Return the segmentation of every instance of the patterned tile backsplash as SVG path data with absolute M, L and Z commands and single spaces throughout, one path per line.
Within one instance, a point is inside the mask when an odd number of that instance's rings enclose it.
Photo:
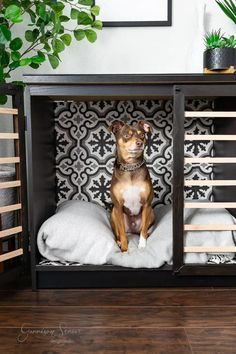
M 113 136 L 108 132 L 107 128 L 114 120 L 119 119 L 129 123 L 135 122 L 139 119 L 145 119 L 152 123 L 154 130 L 153 134 L 148 137 L 147 145 L 145 151 L 145 157 L 149 168 L 155 191 L 154 205 L 171 203 L 172 195 L 172 166 L 173 154 L 172 150 L 173 110 L 173 102 L 169 100 L 139 100 L 135 101 L 111 101 L 77 102 L 55 102 L 55 113 L 57 145 L 56 163 L 57 173 L 57 204 L 70 199 L 80 199 L 88 201 L 92 201 L 104 206 L 104 202 L 110 203 L 109 191 L 115 153 L 115 141 Z M 194 119 L 187 118 L 185 124 L 186 133 L 194 134 L 210 134 L 214 132 L 213 120 L 204 118 Z M 202 141 L 187 141 L 185 145 L 185 155 L 191 157 L 199 157 L 212 156 L 213 152 L 212 142 Z M 212 166 L 208 164 L 199 166 L 185 165 L 185 177 L 189 179 L 212 179 Z M 185 199 L 211 199 L 211 187 L 197 186 L 185 188 Z M 212 110 L 213 102 L 205 100 L 189 100 L 186 104 L 186 110 Z

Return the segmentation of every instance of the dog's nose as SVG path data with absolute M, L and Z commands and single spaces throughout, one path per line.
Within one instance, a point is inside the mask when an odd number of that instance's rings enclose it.
M 137 147 L 141 147 L 143 144 L 143 142 L 141 141 L 136 141 L 136 143 Z

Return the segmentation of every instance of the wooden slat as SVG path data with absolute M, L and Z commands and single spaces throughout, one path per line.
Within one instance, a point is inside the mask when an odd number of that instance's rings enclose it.
M 228 253 L 232 252 L 235 253 L 236 251 L 236 247 L 232 246 L 207 246 L 209 247 L 203 246 L 187 246 L 185 247 L 184 248 L 184 252 L 187 253 Z
M 0 207 L 0 214 L 3 213 L 17 210 L 21 209 L 22 205 L 19 203 L 20 204 L 15 204 L 6 206 Z
M 1 107 L 0 110 L 0 114 L 6 114 L 17 115 L 18 113 L 18 109 L 11 108 L 7 108 Z
M 17 133 L 0 133 L 0 139 L 11 139 L 15 140 L 19 139 L 19 134 Z
M 188 141 L 232 141 L 236 140 L 236 135 L 200 135 L 190 134 L 186 134 L 185 136 L 185 140 Z
M 1 157 L 0 160 L 0 164 L 7 164 L 14 163 L 18 163 L 20 162 L 20 158 L 18 157 Z
M 185 164 L 190 163 L 236 163 L 236 158 L 234 157 L 226 157 L 222 158 L 212 157 L 207 157 L 199 158 L 193 157 L 195 158 L 185 158 Z
M 2 238 L 16 234 L 20 233 L 21 231 L 22 233 L 22 226 L 17 226 L 19 227 L 16 227 L 8 229 L 1 231 L 0 232 L 0 238 Z
M 236 112 L 230 111 L 226 112 L 222 111 L 214 111 L 216 112 L 210 111 L 186 111 L 185 113 L 185 117 L 188 118 L 199 118 L 203 117 L 216 118 L 236 118 Z
M 6 253 L 2 255 L 0 255 L 0 262 L 6 261 L 6 260 L 10 259 L 23 255 L 23 249 L 21 248 L 19 249 L 18 249 L 14 251 Z
M 236 202 L 203 202 L 205 203 L 199 202 L 185 202 L 184 207 L 185 208 L 195 208 L 199 209 L 204 208 L 214 209 L 221 208 L 236 208 Z
M 21 181 L 19 180 L 15 181 L 3 182 L 0 182 L 0 189 L 8 188 L 19 187 L 21 186 Z
M 185 186 L 236 186 L 236 180 L 185 180 Z
M 236 231 L 236 225 L 230 224 L 229 225 L 223 224 L 185 224 L 184 227 L 184 231 Z

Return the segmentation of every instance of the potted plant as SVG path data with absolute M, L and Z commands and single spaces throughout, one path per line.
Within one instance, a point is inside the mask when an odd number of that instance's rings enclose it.
M 236 39 L 234 35 L 227 37 L 223 35 L 220 28 L 218 31 L 213 31 L 206 34 L 204 39 L 205 41 L 206 50 L 204 52 L 204 72 L 207 73 L 212 71 L 216 72 L 218 71 L 228 73 L 235 73 L 236 48 Z

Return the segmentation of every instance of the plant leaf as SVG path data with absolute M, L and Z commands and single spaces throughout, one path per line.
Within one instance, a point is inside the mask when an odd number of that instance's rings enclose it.
M 5 17 L 11 21 L 14 22 L 19 22 L 23 21 L 23 18 L 21 16 L 21 11 L 20 7 L 14 4 L 13 4 L 9 6 L 8 6 L 5 11 Z
M 71 44 L 72 38 L 70 34 L 63 34 L 60 38 L 66 46 L 69 46 Z
M 92 6 L 94 2 L 93 0 L 78 0 L 78 3 L 82 5 L 88 6 Z
M 70 14 L 71 19 L 77 19 L 79 12 L 77 9 L 73 8 L 72 7 Z
M 39 64 L 45 61 L 45 57 L 41 56 L 36 56 L 29 58 L 31 59 L 31 63 Z
M 85 31 L 81 29 L 77 29 L 79 30 L 74 30 L 74 36 L 77 41 L 79 41 L 85 38 Z
M 30 67 L 32 67 L 34 69 L 38 69 L 40 65 L 36 63 L 32 62 L 30 65 Z
M 20 60 L 20 66 L 26 66 L 30 64 L 31 64 L 31 58 L 24 58 Z
M 44 48 L 48 53 L 49 51 L 50 53 L 51 49 L 50 45 L 46 42 L 45 41 Z
M 88 30 L 85 30 L 85 34 L 89 42 L 94 43 L 97 39 L 97 35 L 95 31 L 90 29 L 86 29 Z
M 51 6 L 54 11 L 54 12 L 58 13 L 62 12 L 65 6 L 62 2 L 53 2 L 53 4 Z
M 54 51 L 54 52 L 59 53 L 63 51 L 64 51 L 65 47 L 65 46 L 62 40 L 58 39 L 56 39 L 52 41 L 52 47 Z
M 98 20 L 95 20 L 93 23 L 93 27 L 99 30 L 102 30 L 103 26 L 103 25 L 102 21 Z
M 11 32 L 5 24 L 1 24 L 3 25 L 0 25 L 0 43 L 4 44 L 11 40 Z
M 234 3 L 230 4 L 227 0 L 221 0 L 223 1 L 217 0 L 216 1 L 216 2 L 224 13 L 236 24 L 236 10 L 234 6 L 232 7 L 231 5 Z
M 46 8 L 45 4 L 40 4 L 40 3 L 36 5 L 36 12 L 41 19 L 45 20 L 47 16 L 46 12 Z
M 91 25 L 93 23 L 93 19 L 92 16 L 91 16 L 87 13 L 83 11 L 79 12 L 77 19 L 78 23 L 78 24 L 83 25 Z
M 23 43 L 22 39 L 18 37 L 17 37 L 11 41 L 9 46 L 11 50 L 16 51 L 20 49 L 22 47 Z
M 70 18 L 67 16 L 62 15 L 61 17 L 60 15 L 60 21 L 62 22 L 66 22 L 70 21 Z
M 16 51 L 15 51 L 11 53 L 11 58 L 13 61 L 17 61 L 20 60 L 21 55 L 20 52 Z
M 96 5 L 95 5 L 91 8 L 91 12 L 94 16 L 98 16 L 100 12 L 100 7 Z
M 31 19 L 31 22 L 34 23 L 35 23 L 36 19 L 36 16 L 34 12 L 30 9 L 27 10 L 29 11 L 27 11 Z
M 9 68 L 13 70 L 20 66 L 20 61 L 13 61 L 13 62 L 9 64 Z
M 59 62 L 58 58 L 54 55 L 48 54 L 48 58 L 52 68 L 55 69 L 59 66 Z
M 0 63 L 2 68 L 3 66 L 3 68 L 8 66 L 9 64 L 10 58 L 10 54 L 6 51 L 4 50 L 1 54 L 1 58 Z

